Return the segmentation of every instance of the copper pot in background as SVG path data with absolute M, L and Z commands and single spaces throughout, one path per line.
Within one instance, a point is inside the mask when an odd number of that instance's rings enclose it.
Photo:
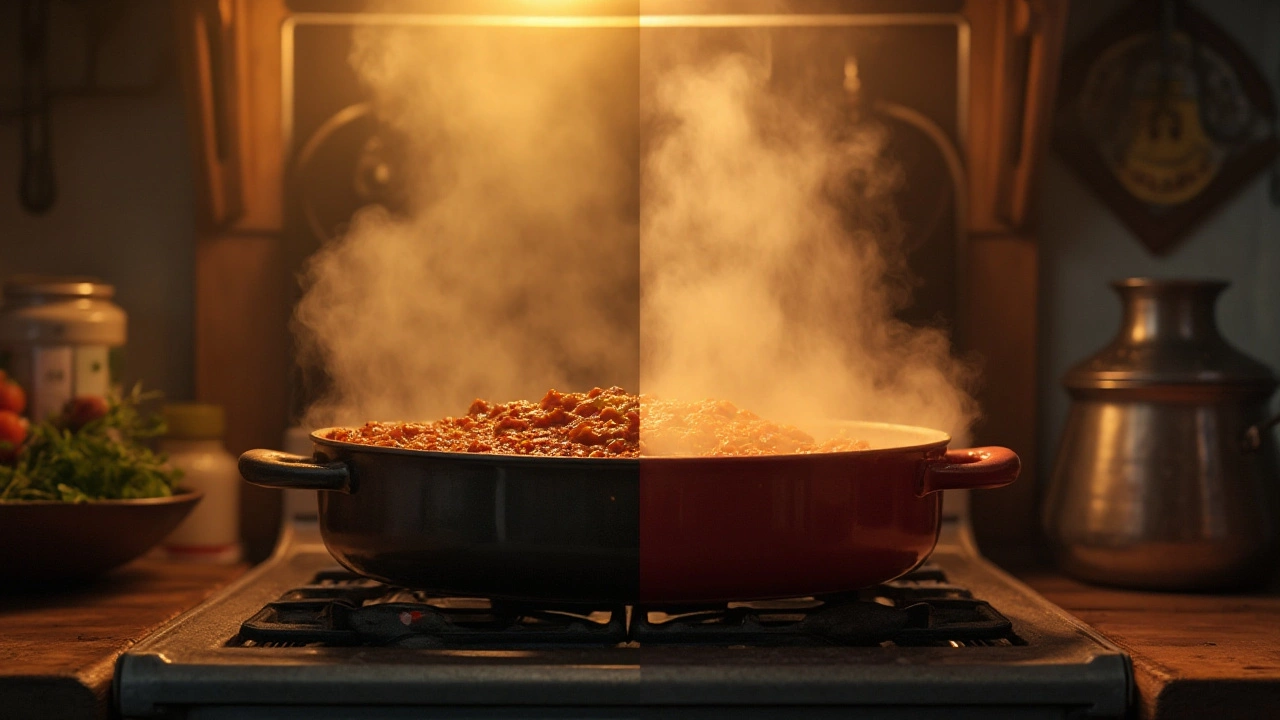
M 1268 402 L 1278 383 L 1270 368 L 1232 347 L 1219 333 L 1214 316 L 1215 301 L 1228 284 L 1222 281 L 1130 279 L 1113 283 L 1124 305 L 1121 330 L 1108 346 L 1068 371 L 1063 383 L 1073 399 L 1051 479 L 1043 521 L 1061 569 L 1083 580 L 1125 587 L 1165 590 L 1226 590 L 1258 586 L 1274 575 L 1277 544 L 1277 450 L 1266 420 Z

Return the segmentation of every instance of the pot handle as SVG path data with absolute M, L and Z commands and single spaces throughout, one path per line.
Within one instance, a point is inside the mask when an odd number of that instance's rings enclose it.
M 926 465 L 921 475 L 917 494 L 921 496 L 940 490 L 994 488 L 1008 485 L 1018 477 L 1020 470 L 1020 458 L 1011 450 L 1003 447 L 989 446 L 969 449 L 950 450 L 941 458 Z
M 244 453 L 239 457 L 238 468 L 244 479 L 253 484 L 266 487 L 289 489 L 310 489 L 349 493 L 353 490 L 348 466 L 342 461 L 323 463 L 316 462 L 311 458 L 273 450 L 255 449 Z
M 1245 452 L 1255 452 L 1261 448 L 1263 435 L 1273 427 L 1280 423 L 1280 415 L 1277 415 L 1264 422 L 1250 426 L 1246 431 L 1242 441 L 1242 447 Z

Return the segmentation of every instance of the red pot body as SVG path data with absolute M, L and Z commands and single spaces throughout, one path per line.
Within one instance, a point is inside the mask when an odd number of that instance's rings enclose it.
M 943 461 L 945 444 L 906 451 L 757 458 L 719 458 L 713 463 L 696 459 L 645 459 L 640 466 L 640 595 L 642 601 L 705 601 L 730 598 L 760 598 L 786 596 L 802 588 L 808 593 L 838 592 L 887 581 L 909 571 L 925 561 L 937 541 L 941 494 L 921 492 L 926 463 Z

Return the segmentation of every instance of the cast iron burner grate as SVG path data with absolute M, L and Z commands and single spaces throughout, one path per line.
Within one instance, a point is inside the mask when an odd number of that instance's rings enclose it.
M 927 565 L 901 579 L 862 591 L 813 597 L 689 606 L 631 607 L 542 603 L 532 604 L 485 598 L 437 597 L 424 592 L 392 587 L 340 570 L 321 571 L 309 584 L 290 590 L 243 623 L 235 644 L 246 646 L 299 646 L 303 645 L 516 648 L 553 646 L 670 645 L 752 646 L 877 645 L 916 646 L 1022 645 L 1005 616 L 963 588 L 950 584 L 941 569 Z

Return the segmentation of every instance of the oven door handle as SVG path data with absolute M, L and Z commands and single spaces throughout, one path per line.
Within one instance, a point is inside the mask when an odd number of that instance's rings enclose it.
M 348 466 L 343 461 L 325 462 L 316 462 L 313 458 L 267 449 L 248 450 L 239 457 L 238 468 L 245 480 L 258 486 L 286 489 L 311 489 L 325 491 L 333 491 L 350 494 L 354 489 Z

